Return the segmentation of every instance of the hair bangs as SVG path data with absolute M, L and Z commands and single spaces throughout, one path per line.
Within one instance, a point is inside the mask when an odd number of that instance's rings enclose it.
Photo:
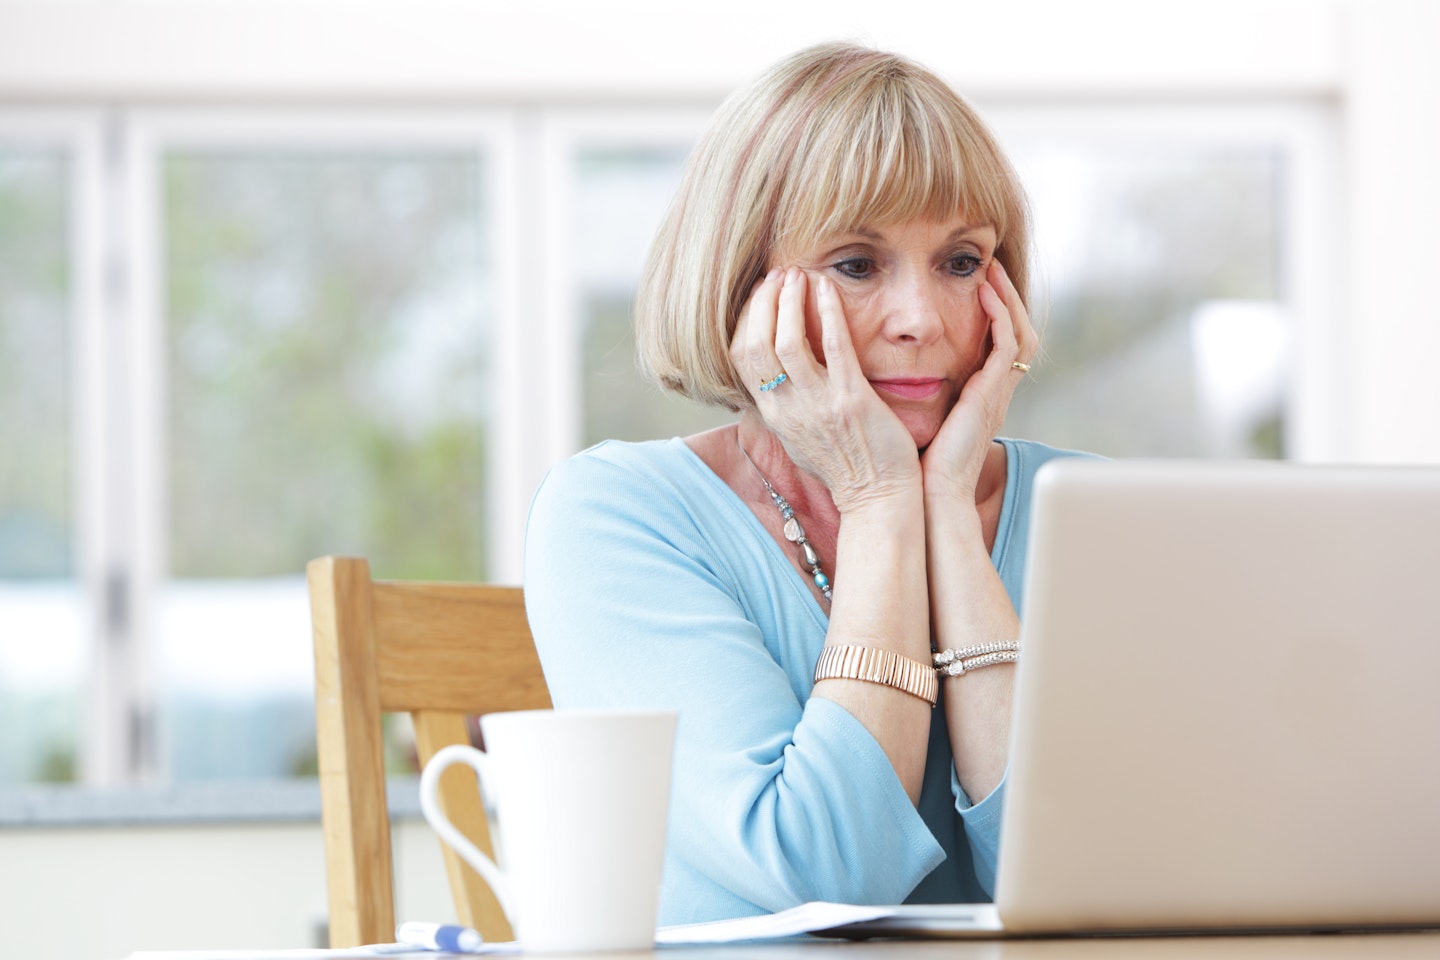
M 812 117 L 809 131 L 802 132 L 776 212 L 774 250 L 795 250 L 812 246 L 827 237 L 852 233 L 861 228 L 922 220 L 942 222 L 958 215 L 971 224 L 993 225 L 1002 244 L 1009 228 L 1008 205 L 1001 185 L 1008 181 L 1009 171 L 995 169 L 995 147 L 975 140 L 976 118 L 967 117 L 952 95 L 915 83 L 913 77 L 891 75 L 872 80 L 846 97 L 838 97 L 822 112 Z

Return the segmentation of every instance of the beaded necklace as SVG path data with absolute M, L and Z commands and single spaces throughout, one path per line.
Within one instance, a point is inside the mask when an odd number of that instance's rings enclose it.
M 748 454 L 743 445 L 737 443 L 742 453 L 755 471 L 784 520 L 783 532 L 786 539 L 800 547 L 802 562 L 810 568 L 812 579 L 827 603 L 832 603 L 832 587 L 831 582 L 822 569 L 817 552 L 808 540 L 795 512 L 786 499 L 776 491 Z

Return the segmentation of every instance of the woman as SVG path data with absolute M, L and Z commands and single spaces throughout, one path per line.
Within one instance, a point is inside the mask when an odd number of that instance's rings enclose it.
M 1031 475 L 1056 449 L 997 438 L 1011 397 L 1039 347 L 1025 304 L 1028 225 L 1023 192 L 997 145 L 973 111 L 931 72 L 891 54 L 827 44 L 789 58 L 725 102 L 691 157 L 676 199 L 656 239 L 635 305 L 641 363 L 664 388 L 738 412 L 738 423 L 691 437 L 643 444 L 603 443 L 553 468 L 534 499 L 527 537 L 525 579 L 529 615 L 556 706 L 658 707 L 680 710 L 661 921 L 691 922 L 777 910 L 810 900 L 871 903 L 970 901 L 990 898 L 998 839 Z

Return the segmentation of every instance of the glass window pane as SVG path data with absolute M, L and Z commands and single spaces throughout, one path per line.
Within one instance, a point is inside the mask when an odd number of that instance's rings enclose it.
M 0 144 L 0 419 L 6 438 L 0 459 L 0 783 L 74 779 L 84 666 L 84 613 L 74 565 L 75 538 L 72 499 L 71 363 L 68 231 L 70 162 L 64 152 Z
M 735 419 L 728 411 L 698 404 L 659 389 L 641 377 L 636 366 L 631 310 L 635 290 L 651 240 L 678 184 L 686 149 L 636 149 L 588 149 L 577 152 L 576 179 L 575 263 L 579 272 L 584 390 L 584 446 L 609 438 L 638 440 L 687 435 Z
M 1032 295 L 1042 325 L 1043 351 L 1035 370 L 1017 392 L 1006 427 L 1006 433 L 1118 456 L 1283 456 L 1287 334 L 1281 283 L 1281 193 L 1285 168 L 1279 147 L 1142 145 L 1092 140 L 1078 143 L 1029 136 L 1008 144 L 1033 202 L 1038 255 Z
M 167 299 L 170 580 L 161 601 L 162 745 L 173 778 L 286 775 L 314 769 L 309 617 L 302 576 L 306 561 L 327 552 L 366 556 L 379 577 L 483 580 L 485 576 L 485 444 L 488 416 L 488 345 L 480 158 L 474 154 L 272 155 L 176 151 L 164 163 Z

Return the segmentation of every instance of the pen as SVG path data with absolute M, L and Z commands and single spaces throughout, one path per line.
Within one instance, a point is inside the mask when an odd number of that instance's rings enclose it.
M 479 953 L 483 940 L 482 935 L 474 929 L 454 924 L 440 924 L 415 921 L 407 921 L 396 928 L 396 941 L 401 943 L 435 950 L 464 953 Z

